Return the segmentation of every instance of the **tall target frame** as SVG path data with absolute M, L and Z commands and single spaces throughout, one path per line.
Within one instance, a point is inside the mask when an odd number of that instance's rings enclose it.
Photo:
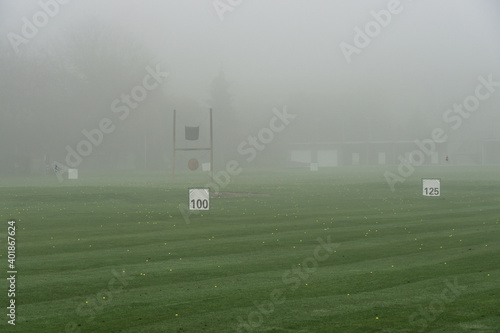
M 176 151 L 210 151 L 210 178 L 213 179 L 213 133 L 212 108 L 209 109 L 210 137 L 210 146 L 207 148 L 177 148 L 176 143 L 176 110 L 174 110 L 173 115 L 173 156 L 172 177 L 172 181 L 176 180 L 175 179 Z

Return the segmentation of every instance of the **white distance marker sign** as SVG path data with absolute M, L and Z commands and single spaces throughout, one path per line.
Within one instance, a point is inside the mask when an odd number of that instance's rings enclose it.
M 422 184 L 423 196 L 440 196 L 441 191 L 440 190 L 440 179 L 422 179 Z
M 78 169 L 68 169 L 68 179 L 78 179 Z
M 190 188 L 189 191 L 189 210 L 193 211 L 194 210 L 209 210 L 209 189 L 207 188 Z

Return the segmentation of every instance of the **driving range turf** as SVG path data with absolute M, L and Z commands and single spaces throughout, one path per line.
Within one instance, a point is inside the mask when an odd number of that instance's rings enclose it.
M 187 205 L 188 187 L 204 187 L 208 179 L 184 175 L 172 185 L 168 174 L 118 175 L 81 175 L 79 180 L 58 182 L 55 176 L 2 179 L 0 217 L 4 224 L 0 233 L 0 249 L 3 277 L 7 270 L 7 220 L 16 219 L 16 326 L 7 324 L 7 279 L 1 278 L 0 286 L 3 312 L 0 332 L 239 332 L 494 332 L 500 332 L 500 169 L 491 167 L 450 167 L 421 167 L 409 178 L 391 191 L 383 175 L 387 168 L 334 168 L 311 172 L 303 170 L 282 170 L 261 172 L 246 170 L 221 188 L 221 192 L 264 194 L 269 196 L 226 196 L 210 199 L 211 211 L 198 214 L 186 214 L 182 205 Z M 422 197 L 421 177 L 440 178 L 442 196 Z

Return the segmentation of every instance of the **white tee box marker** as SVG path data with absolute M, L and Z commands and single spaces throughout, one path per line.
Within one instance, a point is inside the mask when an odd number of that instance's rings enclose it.
M 68 169 L 68 179 L 78 179 L 78 169 Z
M 422 191 L 423 196 L 440 196 L 441 192 L 440 187 L 440 179 L 422 179 Z
M 209 210 L 210 207 L 209 202 L 210 197 L 209 196 L 209 189 L 207 188 L 190 188 L 189 191 L 189 210 L 193 211 L 200 210 Z

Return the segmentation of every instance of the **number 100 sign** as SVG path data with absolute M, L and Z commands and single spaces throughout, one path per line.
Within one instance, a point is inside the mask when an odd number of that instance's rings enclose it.
M 209 189 L 207 188 L 190 188 L 189 191 L 189 210 L 209 210 Z
M 440 196 L 441 191 L 440 190 L 440 179 L 422 179 L 422 182 L 423 196 Z

